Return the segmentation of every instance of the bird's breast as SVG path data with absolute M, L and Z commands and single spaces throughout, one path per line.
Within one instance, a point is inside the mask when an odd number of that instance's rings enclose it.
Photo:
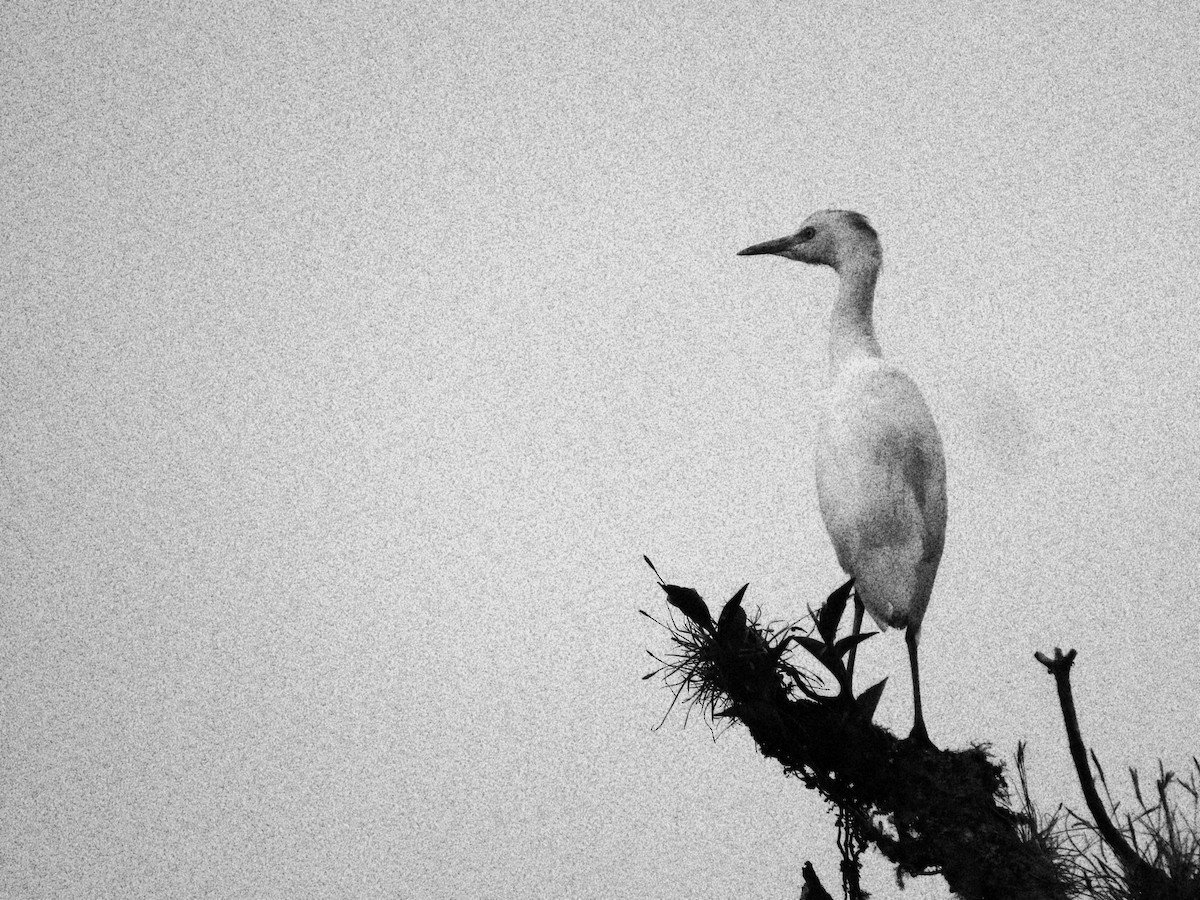
M 945 469 L 941 441 L 930 412 L 914 383 L 901 370 L 880 359 L 864 359 L 842 369 L 829 387 L 817 440 L 816 467 L 818 497 L 826 524 L 842 556 L 850 543 L 878 545 L 910 540 L 944 520 Z
M 925 402 L 914 382 L 899 368 L 877 357 L 857 360 L 838 371 L 827 389 L 821 425 L 823 438 L 852 452 L 891 458 L 912 444 L 935 440 L 941 445 L 936 426 Z

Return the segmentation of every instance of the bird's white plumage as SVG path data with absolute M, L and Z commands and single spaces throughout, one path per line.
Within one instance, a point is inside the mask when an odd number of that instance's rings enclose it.
M 884 358 L 873 327 L 874 290 L 883 255 L 877 233 L 863 216 L 846 210 L 825 210 L 811 215 L 795 234 L 746 248 L 739 255 L 769 254 L 835 269 L 841 282 L 831 318 L 829 351 L 831 379 L 818 437 L 816 472 L 820 509 L 841 567 L 853 578 L 856 601 L 855 633 L 866 609 L 881 629 L 905 626 L 913 686 L 914 722 L 911 737 L 929 743 L 921 707 L 917 645 L 943 549 L 947 513 L 945 467 L 941 440 L 930 411 L 913 380 Z M 851 649 L 846 669 L 852 673 L 855 653 Z
M 928 407 L 912 380 L 896 366 L 878 357 L 861 356 L 835 367 L 825 401 L 816 454 L 817 489 L 821 512 L 842 568 L 853 577 L 865 608 L 880 628 L 907 626 L 919 632 L 942 551 L 946 516 L 945 467 L 941 441 Z

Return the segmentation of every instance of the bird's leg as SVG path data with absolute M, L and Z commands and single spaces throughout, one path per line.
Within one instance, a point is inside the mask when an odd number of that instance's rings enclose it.
M 923 716 L 920 692 L 918 661 L 917 657 L 919 632 L 910 627 L 906 633 L 906 643 L 908 648 L 913 689 L 914 705 L 914 723 L 908 738 L 909 741 L 922 744 L 932 748 L 934 746 L 928 735 Z
M 855 609 L 854 616 L 852 634 L 854 637 L 860 634 L 865 609 L 856 587 L 854 593 L 854 605 Z M 847 664 L 847 683 L 852 689 L 853 683 L 853 678 L 857 648 L 857 644 L 850 649 Z

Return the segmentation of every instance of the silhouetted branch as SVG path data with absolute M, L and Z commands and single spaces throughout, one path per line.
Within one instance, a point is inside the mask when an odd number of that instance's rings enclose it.
M 685 616 L 684 622 L 664 624 L 675 648 L 648 677 L 661 675 L 689 708 L 699 707 L 710 720 L 738 721 L 750 731 L 760 751 L 822 794 L 836 810 L 844 896 L 853 900 L 865 896 L 858 884 L 859 856 L 868 843 L 895 865 L 898 876 L 939 873 L 959 897 L 1047 900 L 1087 897 L 1097 900 L 1200 900 L 1200 759 L 1192 759 L 1196 771 L 1184 779 L 1160 765 L 1154 794 L 1143 793 L 1136 769 L 1129 772 L 1140 810 L 1120 815 L 1097 757 L 1090 766 L 1081 735 L 1069 678 L 1076 651 L 1034 655 L 1055 678 L 1071 754 L 1092 822 L 1060 806 L 1048 819 L 1039 816 L 1029 793 L 1023 742 L 1017 749 L 1017 809 L 1010 804 L 1002 768 L 980 745 L 961 751 L 942 750 L 896 736 L 871 722 L 885 682 L 853 695 L 851 669 L 843 661 L 867 635 L 836 639 L 851 585 L 841 586 L 813 616 L 812 629 L 774 628 L 748 618 L 742 605 L 745 586 L 726 603 L 715 623 L 700 593 L 658 580 L 671 605 Z M 803 897 L 828 898 L 810 864 L 805 863 Z M 793 648 L 802 648 L 823 674 L 805 668 L 793 659 Z M 1107 810 L 1097 790 L 1093 767 L 1107 796 Z M 1190 820 L 1184 812 L 1188 796 L 1193 806 Z
M 1028 822 L 1007 805 L 1003 770 L 980 746 L 953 753 L 902 740 L 870 721 L 882 687 L 878 684 L 854 699 L 842 659 L 858 641 L 835 641 L 836 623 L 817 615 L 817 636 L 798 634 L 796 628 L 771 629 L 732 611 L 731 603 L 740 609 L 744 588 L 726 606 L 715 628 L 698 592 L 659 581 L 671 603 L 689 618 L 681 625 L 668 626 L 677 652 L 663 660 L 659 672 L 675 690 L 713 717 L 739 721 L 750 731 L 763 755 L 775 759 L 836 806 L 855 840 L 875 846 L 904 875 L 940 873 L 954 892 L 965 899 L 1066 900 L 1070 887 L 1043 844 L 1026 839 Z M 829 675 L 824 679 L 790 661 L 791 645 L 802 646 Z
M 1054 676 L 1067 735 L 1069 749 L 1088 810 L 1099 832 L 1124 865 L 1134 868 L 1146 865 L 1124 839 L 1108 817 L 1096 789 L 1087 760 L 1087 755 L 1080 732 L 1069 676 L 1076 654 L 1074 648 L 1064 655 L 1060 648 L 1055 648 L 1053 659 L 1040 652 L 1035 653 L 1035 658 Z
M 1200 893 L 1200 865 L 1195 846 L 1184 846 L 1176 830 L 1175 815 L 1167 800 L 1166 791 L 1174 776 L 1162 771 L 1158 782 L 1159 804 L 1154 808 L 1147 807 L 1141 795 L 1136 770 L 1130 770 L 1135 793 L 1146 815 L 1160 809 L 1165 837 L 1155 835 L 1159 859 L 1170 855 L 1176 872 L 1163 871 L 1144 858 L 1114 823 L 1098 794 L 1081 734 L 1070 681 L 1070 671 L 1076 656 L 1074 648 L 1065 653 L 1055 647 L 1053 659 L 1038 651 L 1034 656 L 1054 677 L 1067 736 L 1069 749 L 1092 822 L 1083 824 L 1098 833 L 1111 850 L 1124 870 L 1125 878 L 1118 882 L 1101 866 L 1107 881 L 1120 884 L 1120 894 L 1143 899 L 1197 897 Z M 1130 839 L 1136 840 L 1135 821 L 1127 816 L 1127 831 Z M 1105 775 L 1093 753 L 1092 758 L 1102 782 Z M 1109 808 L 1117 808 L 1109 797 Z

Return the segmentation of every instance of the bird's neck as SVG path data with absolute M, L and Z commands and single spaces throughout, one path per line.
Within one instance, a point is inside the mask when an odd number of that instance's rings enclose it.
M 830 368 L 835 376 L 849 363 L 856 359 L 882 356 L 881 348 L 875 336 L 872 319 L 874 292 L 880 264 L 878 257 L 865 255 L 848 261 L 839 267 L 840 287 L 831 318 L 830 341 Z

